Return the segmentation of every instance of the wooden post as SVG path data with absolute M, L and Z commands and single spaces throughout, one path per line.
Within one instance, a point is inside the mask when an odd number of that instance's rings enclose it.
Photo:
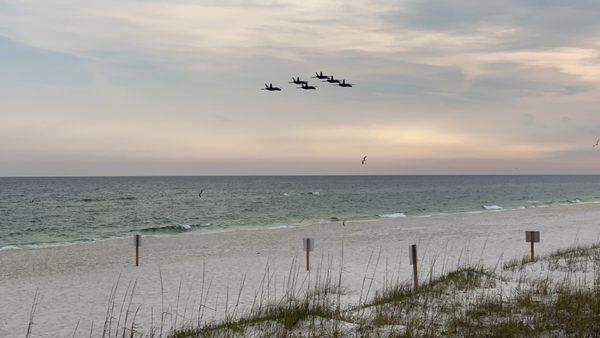
M 529 242 L 530 244 L 531 261 L 535 261 L 534 243 L 539 243 L 540 241 L 540 232 L 538 231 L 526 231 L 526 242 Z
M 134 234 L 135 250 L 135 263 L 136 267 L 139 266 L 139 249 L 141 242 L 141 235 L 137 234 L 135 236 Z
M 534 261 L 535 260 L 534 247 L 534 241 L 532 241 L 530 242 L 531 246 L 531 261 Z
M 414 289 L 418 288 L 418 271 L 417 262 L 418 264 L 417 255 L 417 248 L 416 244 L 411 245 L 411 246 L 409 254 L 411 263 L 413 266 L 413 287 Z
M 310 239 L 308 238 L 306 238 L 306 270 L 309 271 L 310 271 Z
M 308 238 L 304 238 L 306 239 L 303 239 L 304 250 L 306 251 L 306 271 L 310 271 L 310 252 L 314 250 L 314 239 Z

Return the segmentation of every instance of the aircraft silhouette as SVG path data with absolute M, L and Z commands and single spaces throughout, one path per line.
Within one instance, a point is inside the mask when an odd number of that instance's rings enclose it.
M 277 87 L 273 87 L 272 83 L 268 84 L 270 85 L 265 84 L 265 88 L 260 89 L 262 90 L 273 91 L 281 91 L 281 88 Z
M 341 81 L 343 82 L 339 82 L 338 80 L 338 85 L 342 87 L 352 87 L 352 84 L 344 82 L 346 81 L 344 80 Z
M 316 76 L 313 76 L 313 78 L 323 79 L 327 79 L 328 78 L 326 74 L 325 76 L 321 70 L 320 74 L 319 72 L 316 72 Z
M 310 86 L 306 83 L 303 83 L 301 87 L 298 87 L 298 89 L 313 90 L 317 89 L 316 88 L 315 86 Z
M 331 76 L 327 78 L 326 82 L 331 83 L 339 83 L 340 81 L 336 79 L 333 78 L 333 76 Z
M 292 82 L 288 82 L 291 83 L 301 85 L 309 84 L 306 82 L 308 81 L 301 81 L 299 76 L 296 78 L 292 77 Z

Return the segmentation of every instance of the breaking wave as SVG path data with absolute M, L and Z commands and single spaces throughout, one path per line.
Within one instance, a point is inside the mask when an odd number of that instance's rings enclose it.
M 200 228 L 207 227 L 211 225 L 211 223 L 206 223 L 204 224 L 178 224 L 159 226 L 132 230 L 132 232 L 155 233 L 180 233 L 190 231 L 194 229 Z
M 404 213 L 400 212 L 397 213 L 387 214 L 378 215 L 379 217 L 384 218 L 399 218 L 406 217 L 406 215 Z

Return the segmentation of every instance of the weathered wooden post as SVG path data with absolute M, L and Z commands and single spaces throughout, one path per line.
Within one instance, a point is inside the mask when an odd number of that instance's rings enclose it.
M 313 251 L 314 251 L 314 239 L 309 238 L 305 238 L 303 241 L 304 251 L 305 249 L 306 255 L 306 271 L 310 271 L 310 252 Z
M 139 266 L 139 249 L 141 245 L 141 235 L 137 234 L 134 235 L 135 254 L 135 265 L 138 266 Z
M 413 287 L 414 289 L 418 288 L 418 269 L 417 262 L 418 264 L 417 255 L 417 248 L 416 244 L 414 244 L 410 246 L 409 251 L 409 257 L 410 263 L 413 267 Z
M 530 242 L 531 257 L 531 261 L 535 261 L 534 243 L 539 243 L 540 241 L 540 232 L 538 231 L 526 231 L 526 242 Z

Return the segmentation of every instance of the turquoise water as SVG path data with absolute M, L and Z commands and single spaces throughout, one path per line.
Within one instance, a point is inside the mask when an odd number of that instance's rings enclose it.
M 0 178 L 0 247 L 85 241 L 129 235 L 133 232 L 159 233 L 184 233 L 190 231 L 217 230 L 235 227 L 261 226 L 269 227 L 321 222 L 337 222 L 342 219 L 368 219 L 469 211 L 500 208 L 532 207 L 556 203 L 572 203 L 600 199 L 600 176 L 306 176 L 272 176 L 268 177 L 84 177 L 62 178 Z M 202 197 L 197 196 L 204 189 Z

